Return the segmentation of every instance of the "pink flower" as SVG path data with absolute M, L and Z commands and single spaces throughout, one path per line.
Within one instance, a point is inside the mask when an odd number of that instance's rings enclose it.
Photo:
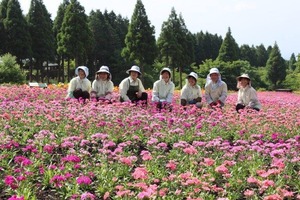
M 14 159 L 15 162 L 20 164 L 24 166 L 27 166 L 33 164 L 33 162 L 29 159 L 23 156 L 16 156 Z
M 89 185 L 93 182 L 92 181 L 88 176 L 81 176 L 77 178 L 76 182 L 80 185 Z
M 246 189 L 248 190 L 244 191 L 245 198 L 246 197 L 250 197 L 254 195 L 254 191 L 252 190 Z
M 110 197 L 110 193 L 109 192 L 105 192 L 104 196 L 103 197 L 104 200 L 106 200 Z
M 217 167 L 216 166 L 215 172 L 222 174 L 226 174 L 230 172 L 229 171 L 226 167 L 225 165 L 221 165 Z
M 59 188 L 63 186 L 63 182 L 67 179 L 63 176 L 61 175 L 57 175 L 53 176 L 50 180 L 50 183 L 54 183 L 55 187 L 59 187 Z
M 191 155 L 194 155 L 198 153 L 197 149 L 195 147 L 191 146 L 189 147 L 188 147 L 184 149 L 183 148 L 184 153 Z
M 133 178 L 136 179 L 147 179 L 148 177 L 148 173 L 146 169 L 141 167 L 137 167 L 133 173 L 132 174 Z
M 19 197 L 15 195 L 11 196 L 8 200 L 24 200 L 24 197 L 22 196 L 23 197 Z
M 79 163 L 81 161 L 80 157 L 79 157 L 75 155 L 68 155 L 64 157 L 63 156 L 62 161 L 67 162 Z
M 95 195 L 91 194 L 93 193 L 86 192 L 82 194 L 80 199 L 83 200 L 92 200 L 96 199 Z
M 283 199 L 280 195 L 276 194 L 272 194 L 274 195 L 270 195 L 263 198 L 265 199 L 262 200 L 283 200 Z
M 142 156 L 142 160 L 146 161 L 147 160 L 152 160 L 152 157 L 150 152 L 148 151 L 142 151 L 140 155 Z
M 175 161 L 171 160 L 166 164 L 166 167 L 173 171 L 176 169 L 177 165 L 177 163 Z
M 213 159 L 209 158 L 204 158 L 204 165 L 207 166 L 212 166 L 215 162 Z
M 18 188 L 17 181 L 15 177 L 13 176 L 5 176 L 4 181 L 6 185 L 10 186 L 13 190 Z

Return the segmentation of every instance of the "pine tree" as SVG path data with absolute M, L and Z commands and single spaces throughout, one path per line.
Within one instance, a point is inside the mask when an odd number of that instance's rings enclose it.
M 141 0 L 137 0 L 135 7 L 134 12 L 131 19 L 125 41 L 126 47 L 122 51 L 122 56 L 128 61 L 136 63 L 141 69 L 142 74 L 144 74 L 144 67 L 152 65 L 157 55 L 157 51 L 154 26 L 151 26 L 149 21 L 143 4 Z M 143 81 L 143 76 L 142 79 Z
M 36 62 L 36 67 L 37 71 L 40 67 L 42 81 L 43 83 L 43 78 L 45 74 L 44 71 L 43 63 L 49 61 L 54 60 L 54 56 L 55 50 L 54 41 L 55 43 L 54 36 L 52 30 L 52 22 L 51 17 L 46 8 L 42 0 L 31 0 L 31 4 L 27 18 L 30 32 L 32 40 L 32 50 L 33 54 L 31 55 L 35 58 Z
M 265 67 L 268 59 L 269 55 L 266 49 L 262 43 L 261 45 L 257 46 L 256 47 L 257 64 L 258 67 Z
M 239 59 L 239 47 L 232 35 L 231 32 L 230 28 L 228 28 L 228 32 L 227 32 L 222 44 L 220 48 L 219 53 L 217 60 L 223 61 L 226 62 L 230 62 L 235 61 Z
M 241 45 L 240 50 L 240 59 L 243 60 L 248 61 L 251 65 L 252 66 L 257 66 L 257 59 L 256 50 L 254 46 L 250 47 L 249 45 L 243 44 L 245 45 Z
M 69 57 L 69 59 L 75 59 L 75 66 L 82 65 L 86 65 L 87 55 L 88 55 L 92 45 L 92 34 L 88 26 L 88 22 L 86 14 L 84 9 L 77 0 L 71 0 L 70 4 L 67 6 L 63 22 L 60 34 L 59 32 L 58 52 L 61 52 Z M 67 78 L 70 79 L 70 77 Z
M 292 71 L 294 71 L 296 68 L 296 64 L 295 66 L 296 60 L 296 58 L 294 53 L 293 52 L 289 60 L 288 65 L 288 69 Z
M 195 41 L 193 36 L 188 30 L 181 15 L 179 17 L 173 7 L 167 21 L 163 22 L 161 32 L 157 42 L 158 48 L 160 53 L 159 57 L 163 62 L 166 66 L 171 66 L 173 69 L 173 80 L 175 83 L 175 72 L 177 68 L 180 73 L 180 78 L 179 83 L 182 88 L 182 80 L 181 76 L 184 69 L 183 67 L 187 67 L 193 62 L 194 58 L 194 46 Z M 187 71 L 190 69 L 186 70 Z
M 4 28 L 7 35 L 7 41 L 6 52 L 8 52 L 17 57 L 17 62 L 22 65 L 22 59 L 28 58 L 31 57 L 31 39 L 27 23 L 24 16 L 23 16 L 21 8 L 19 3 L 18 0 L 8 0 L 6 6 L 3 4 L 7 1 L 2 2 L 2 4 L 6 13 L 5 19 L 3 19 Z
M 7 39 L 7 34 L 4 27 L 4 19 L 6 18 L 7 8 L 8 0 L 2 0 L 0 4 L 0 45 L 1 43 L 0 48 L 0 55 L 4 54 L 5 51 L 6 53 Z
M 67 6 L 71 3 L 70 2 L 69 0 L 64 0 L 63 3 L 60 4 L 58 8 L 57 14 L 53 24 L 53 29 L 55 40 L 55 45 L 58 61 L 60 68 L 59 66 L 58 75 L 58 79 L 59 83 L 60 81 L 64 82 L 65 81 L 64 72 L 64 65 L 65 55 L 63 49 L 58 47 L 62 47 L 62 44 L 59 44 L 59 42 L 62 42 L 62 38 L 60 37 L 64 34 L 60 33 L 62 32 L 62 27 L 63 21 Z
M 270 55 L 266 65 L 267 71 L 267 77 L 271 84 L 271 89 L 277 88 L 280 83 L 285 79 L 286 75 L 286 67 L 284 59 L 281 56 L 281 54 L 278 46 L 276 42 L 275 43 L 270 53 Z

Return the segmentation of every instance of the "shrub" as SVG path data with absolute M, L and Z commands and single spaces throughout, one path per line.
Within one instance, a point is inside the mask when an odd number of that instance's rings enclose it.
M 16 59 L 16 57 L 8 53 L 0 57 L 0 83 L 16 83 L 20 84 L 25 82 L 25 75 L 21 70 L 19 64 L 17 64 Z

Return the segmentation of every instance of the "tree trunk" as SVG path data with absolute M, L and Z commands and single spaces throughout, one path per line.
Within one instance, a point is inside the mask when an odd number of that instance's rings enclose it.
M 68 78 L 68 82 L 70 82 L 70 58 L 68 58 L 67 65 L 67 70 Z
M 62 74 L 62 82 L 65 83 L 65 74 L 64 63 L 65 59 L 63 55 L 62 58 L 61 62 Z
M 33 65 L 32 59 L 30 59 L 29 73 L 29 81 L 32 82 L 32 78 L 33 68 L 32 64 Z
M 180 89 L 182 89 L 182 68 L 180 65 L 179 70 L 179 77 L 180 81 L 179 79 L 180 83 L 179 81 L 180 85 Z

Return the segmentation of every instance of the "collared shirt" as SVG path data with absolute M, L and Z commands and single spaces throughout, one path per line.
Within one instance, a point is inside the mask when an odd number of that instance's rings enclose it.
M 73 91 L 75 91 L 77 89 L 82 89 L 82 91 L 85 91 L 90 92 L 91 90 L 91 82 L 86 78 L 82 79 L 81 80 L 79 76 L 72 78 L 71 80 L 68 87 L 68 91 L 67 98 L 70 97 L 68 98 L 73 98 Z
M 169 80 L 170 81 L 166 82 L 162 79 L 157 81 L 153 84 L 152 97 L 152 101 L 157 102 L 161 100 L 164 100 L 168 102 L 169 103 L 171 103 L 173 99 L 173 97 L 175 86 L 173 82 Z
M 96 96 L 99 97 L 103 97 L 107 95 L 108 93 L 112 93 L 114 88 L 113 82 L 110 80 L 105 81 L 101 80 L 94 80 L 92 84 L 92 91 L 95 91 L 96 92 Z
M 227 97 L 227 85 L 226 83 L 222 81 L 218 84 L 213 85 L 213 84 L 212 80 L 210 83 L 205 86 L 205 94 L 206 102 L 209 104 L 213 102 L 215 102 L 219 100 L 224 104 Z
M 199 85 L 192 86 L 187 83 L 182 89 L 181 92 L 181 99 L 186 99 L 184 100 L 190 101 L 199 97 L 203 98 L 202 97 L 201 88 Z
M 237 104 L 242 104 L 246 106 L 248 106 L 252 108 L 256 108 L 261 109 L 261 105 L 257 97 L 257 95 L 256 90 L 252 87 L 248 85 L 248 86 L 244 88 L 240 88 L 238 92 L 238 99 Z
M 130 77 L 123 79 L 119 86 L 120 95 L 121 97 L 124 101 L 128 101 L 130 100 L 128 96 L 127 95 L 127 91 L 129 90 L 129 86 L 139 86 L 139 92 L 145 92 L 144 86 L 143 85 L 140 79 L 138 77 L 136 81 L 135 81 Z

